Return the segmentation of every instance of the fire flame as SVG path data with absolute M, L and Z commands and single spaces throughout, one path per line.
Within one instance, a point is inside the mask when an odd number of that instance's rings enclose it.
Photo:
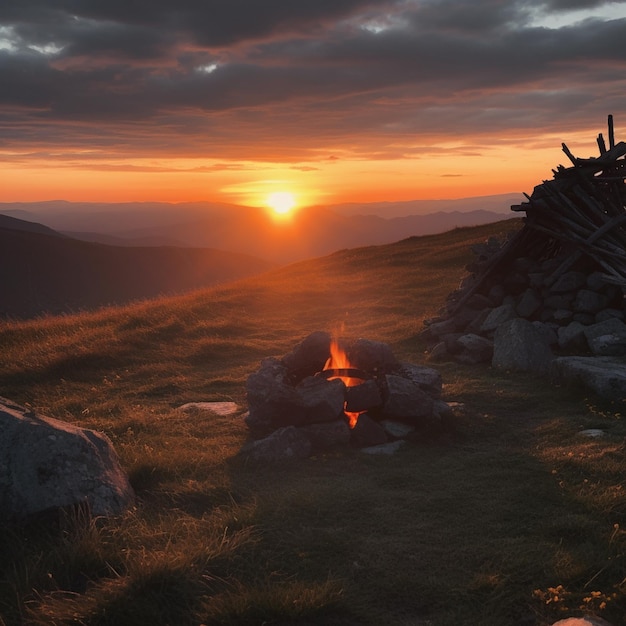
M 341 348 L 337 339 L 333 338 L 330 344 L 330 356 L 326 362 L 323 370 L 336 369 L 349 369 L 354 367 L 350 362 L 346 352 Z M 364 382 L 359 378 L 344 376 L 333 376 L 328 380 L 341 379 L 347 387 L 355 386 Z M 359 415 L 365 411 L 355 412 L 346 411 L 344 403 L 344 412 L 348 420 L 349 427 L 352 429 L 356 426 Z

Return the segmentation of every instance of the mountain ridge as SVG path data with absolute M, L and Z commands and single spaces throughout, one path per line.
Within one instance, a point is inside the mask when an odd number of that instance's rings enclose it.
M 26 319 L 46 314 L 55 315 L 130 303 L 139 300 L 180 293 L 231 281 L 272 269 L 273 264 L 251 256 L 210 249 L 201 249 L 186 247 L 119 247 L 76 240 L 59 233 L 38 232 L 37 228 L 23 225 L 19 228 L 8 228 L 0 225 L 0 283 L 3 287 L 0 297 L 0 317 Z

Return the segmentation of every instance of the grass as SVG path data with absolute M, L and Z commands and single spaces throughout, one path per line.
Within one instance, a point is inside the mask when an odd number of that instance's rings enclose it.
M 345 334 L 388 342 L 400 358 L 418 363 L 425 362 L 419 335 L 424 318 L 434 316 L 463 275 L 471 244 L 516 228 L 518 222 L 506 222 L 402 241 L 397 244 L 344 251 L 210 290 L 91 313 L 0 325 L 0 394 L 49 416 L 105 431 L 113 441 L 138 496 L 137 507 L 120 518 L 92 519 L 78 511 L 19 527 L 6 526 L 0 534 L 0 624 L 64 625 L 177 624 L 413 625 L 544 626 L 568 615 L 597 614 L 618 626 L 626 613 L 626 512 L 623 404 L 610 404 L 531 376 L 449 363 L 437 365 L 443 376 L 445 400 L 463 403 L 448 433 L 409 444 L 393 457 L 370 457 L 352 449 L 321 455 L 288 466 L 250 466 L 237 455 L 248 435 L 243 421 L 245 380 L 265 356 L 285 354 L 312 331 L 344 328 Z M 242 408 L 236 416 L 179 412 L 177 406 L 199 400 L 231 400 Z M 577 434 L 584 428 L 603 428 L 609 434 L 603 439 L 587 439 Z

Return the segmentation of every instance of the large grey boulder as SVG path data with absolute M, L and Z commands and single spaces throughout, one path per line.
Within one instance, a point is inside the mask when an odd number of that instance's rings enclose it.
M 581 386 L 591 390 L 601 397 L 611 400 L 621 400 L 626 398 L 626 358 L 599 357 L 569 356 L 567 357 L 559 357 L 554 360 L 552 367 L 552 375 L 558 382 Z
M 530 321 L 520 318 L 516 318 L 500 325 L 495 331 L 492 365 L 499 368 L 537 372 L 547 372 L 554 357 L 545 337 Z
M 22 519 L 34 514 L 56 509 L 84 505 L 95 516 L 120 514 L 134 503 L 134 493 L 111 442 L 104 434 L 37 414 L 7 400 L 0 398 L 0 517 L 7 519 Z

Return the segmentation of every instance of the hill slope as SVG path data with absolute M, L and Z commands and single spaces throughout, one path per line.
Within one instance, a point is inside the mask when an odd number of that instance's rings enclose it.
M 0 316 L 19 318 L 33 317 L 43 313 L 58 314 L 114 304 L 119 305 L 135 300 L 182 292 L 232 280 L 267 270 L 272 264 L 249 256 L 215 250 L 167 247 L 139 248 L 110 246 L 73 240 L 43 226 L 3 216 L 0 222 Z
M 442 435 L 415 439 L 390 458 L 343 449 L 290 464 L 256 466 L 238 456 L 249 435 L 244 425 L 245 381 L 265 357 L 283 355 L 313 330 L 333 330 L 345 323 L 344 334 L 389 342 L 398 358 L 420 364 L 424 357 L 418 336 L 424 317 L 433 315 L 462 276 L 471 245 L 519 227 L 519 220 L 400 241 L 389 245 L 341 251 L 193 293 L 88 313 L 0 324 L 0 394 L 39 413 L 104 431 L 112 440 L 138 497 L 136 508 L 120 518 L 91 520 L 84 511 L 39 523 L 0 529 L 0 621 L 9 624 L 181 624 L 408 625 L 546 626 L 566 616 L 600 614 L 616 626 L 626 613 L 626 496 L 624 491 L 626 425 L 615 408 L 599 406 L 578 391 L 555 388 L 547 380 L 488 367 L 441 363 L 444 401 L 458 404 Z M 240 408 L 235 415 L 179 410 L 184 402 L 234 400 Z M 590 440 L 579 433 L 582 428 L 603 428 L 607 436 Z

